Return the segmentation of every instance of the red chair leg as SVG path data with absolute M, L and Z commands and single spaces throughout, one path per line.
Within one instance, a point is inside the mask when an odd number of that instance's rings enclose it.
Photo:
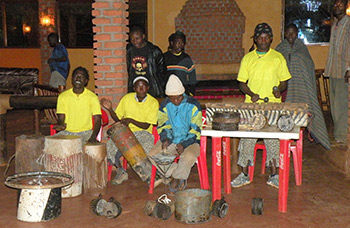
M 107 172 L 108 170 L 107 175 L 108 181 L 112 180 L 111 179 L 112 171 L 113 166 L 108 164 L 107 166 L 108 168 Z
M 50 124 L 50 135 L 54 135 L 58 132 L 53 128 L 55 126 L 52 124 Z
M 152 167 L 150 182 L 149 189 L 148 193 L 151 194 L 153 194 L 154 185 L 155 181 L 156 173 L 157 170 L 155 166 L 153 164 Z
M 123 167 L 126 171 L 127 168 L 127 164 L 128 165 L 127 161 L 123 156 Z
M 248 169 L 248 173 L 250 180 L 251 183 L 253 181 L 254 173 L 255 164 L 256 158 L 256 153 L 257 149 L 255 145 L 254 154 L 254 164 L 253 166 L 249 166 Z
M 267 154 L 265 146 L 262 147 L 265 147 L 261 149 L 263 150 L 262 161 L 261 174 L 265 174 L 266 164 L 266 158 L 267 156 L 266 152 Z

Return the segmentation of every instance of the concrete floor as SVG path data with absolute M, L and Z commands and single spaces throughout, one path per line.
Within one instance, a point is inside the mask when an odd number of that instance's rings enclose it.
M 287 213 L 278 213 L 278 190 L 266 185 L 267 175 L 260 175 L 257 167 L 253 183 L 238 189 L 233 189 L 232 194 L 224 195 L 229 205 L 229 211 L 225 218 L 212 217 L 210 221 L 199 225 L 189 225 L 177 222 L 173 215 L 170 219 L 165 221 L 147 216 L 143 213 L 143 207 L 148 200 L 155 200 L 168 189 L 163 185 L 157 187 L 153 195 L 147 193 L 148 187 L 145 183 L 141 182 L 134 172 L 129 168 L 129 180 L 119 186 L 108 184 L 107 193 L 103 198 L 107 199 L 112 196 L 121 203 L 123 210 L 122 214 L 115 219 L 109 219 L 92 214 L 89 210 L 90 201 L 95 198 L 84 194 L 75 198 L 63 199 L 61 216 L 49 222 L 35 223 L 21 222 L 16 219 L 17 208 L 17 190 L 7 188 L 4 184 L 0 185 L 0 227 L 24 227 L 28 228 L 35 227 L 135 227 L 259 227 L 350 227 L 350 218 L 349 214 L 350 208 L 350 178 L 341 173 L 322 159 L 324 151 L 320 145 L 310 142 L 304 137 L 303 183 L 300 187 L 295 185 L 294 176 L 294 170 L 291 163 L 290 181 Z M 22 134 L 32 134 L 32 111 L 8 111 L 7 124 L 7 138 L 10 157 L 14 152 L 14 138 Z M 259 216 L 251 214 L 251 201 L 253 197 L 260 197 L 264 199 L 264 214 Z M 187 188 L 199 188 L 199 181 L 196 167 L 194 167 L 191 174 Z M 8 174 L 14 174 L 14 162 L 12 162 Z M 345 147 L 335 146 L 331 150 L 345 150 Z M 211 171 L 211 159 L 208 153 L 208 166 Z M 0 171 L 4 173 L 5 167 L 1 167 Z M 261 161 L 260 155 L 256 160 Z

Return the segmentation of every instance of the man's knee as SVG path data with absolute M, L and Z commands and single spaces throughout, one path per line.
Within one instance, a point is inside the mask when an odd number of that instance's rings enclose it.
M 161 152 L 162 148 L 161 149 L 162 144 L 159 140 L 152 148 L 149 153 L 148 155 L 151 156 L 155 155 Z

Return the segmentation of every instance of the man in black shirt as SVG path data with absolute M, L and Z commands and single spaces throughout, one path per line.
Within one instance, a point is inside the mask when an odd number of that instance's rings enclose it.
M 133 26 L 130 30 L 130 39 L 131 45 L 128 46 L 127 51 L 127 58 L 128 76 L 129 74 L 128 83 L 128 92 L 133 92 L 133 85 L 132 83 L 135 78 L 139 76 L 143 76 L 148 79 L 150 88 L 148 93 L 155 97 L 164 97 L 164 90 L 166 82 L 165 73 L 166 69 L 165 69 L 163 57 L 162 52 L 159 47 L 156 46 L 146 40 L 144 31 L 141 27 L 137 26 Z

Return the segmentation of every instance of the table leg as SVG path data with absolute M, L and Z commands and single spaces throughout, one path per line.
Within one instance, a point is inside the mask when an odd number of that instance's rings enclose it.
M 201 189 L 209 190 L 209 182 L 207 166 L 206 154 L 207 146 L 207 137 L 205 136 L 201 136 L 200 141 L 200 156 L 197 158 L 200 159 L 200 163 L 201 167 L 199 167 L 200 173 L 199 172 L 201 183 Z M 197 165 L 199 165 L 198 163 Z
M 281 212 L 287 212 L 287 200 L 288 196 L 289 178 L 289 174 L 290 154 L 290 149 L 289 151 L 290 144 L 290 140 L 282 140 L 281 138 L 280 143 L 280 148 L 279 169 L 279 187 L 278 210 Z
M 230 147 L 230 138 L 228 137 L 224 137 L 222 141 L 223 160 L 224 172 L 224 192 L 230 194 L 231 192 L 231 183 L 230 185 L 231 177 L 231 169 L 230 152 L 231 154 Z
M 212 196 L 213 202 L 218 199 L 219 201 L 221 198 L 221 137 L 212 137 Z

